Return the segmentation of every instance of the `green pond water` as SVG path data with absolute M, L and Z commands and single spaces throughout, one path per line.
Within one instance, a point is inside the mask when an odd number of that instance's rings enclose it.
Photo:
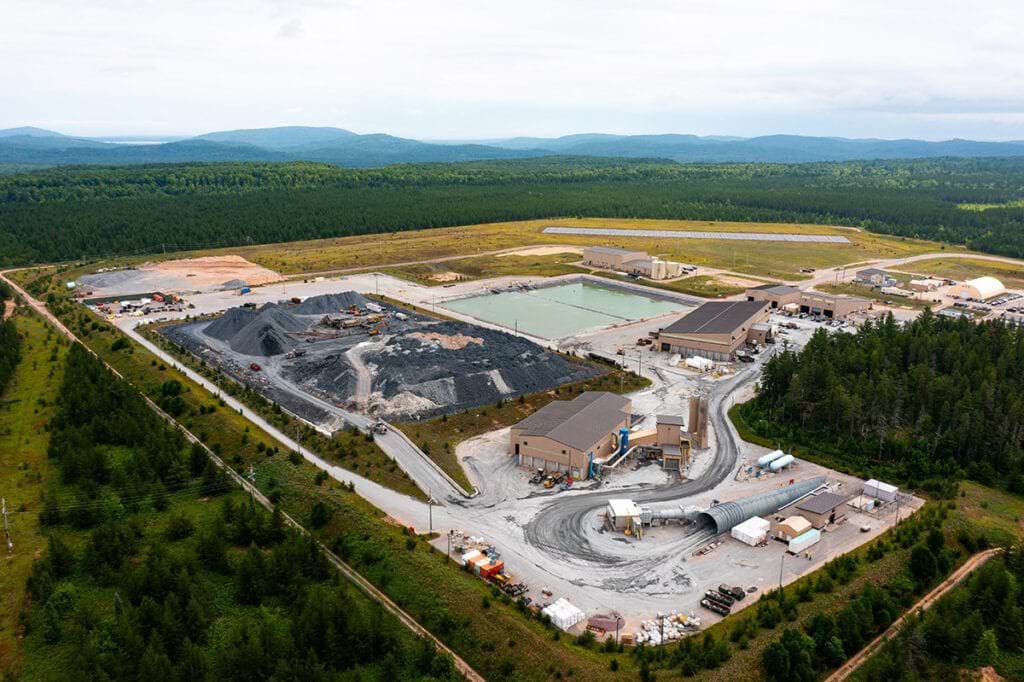
M 488 322 L 524 332 L 541 338 L 554 339 L 625 322 L 654 317 L 686 308 L 685 303 L 650 297 L 622 289 L 601 286 L 587 282 L 579 282 L 525 291 L 513 291 L 469 297 L 445 302 L 442 307 Z

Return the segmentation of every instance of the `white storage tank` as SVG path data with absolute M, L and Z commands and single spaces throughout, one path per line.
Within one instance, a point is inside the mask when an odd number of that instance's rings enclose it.
M 821 537 L 821 532 L 817 529 L 812 529 L 789 541 L 788 546 L 788 551 L 794 554 L 799 554 L 820 541 Z
M 369 302 L 364 306 L 369 310 L 376 313 L 380 313 L 383 311 L 383 307 L 378 304 L 371 302 Z
M 786 455 L 770 462 L 769 467 L 772 471 L 778 471 L 793 463 L 794 459 L 795 459 L 793 455 Z
M 781 450 L 775 450 L 759 458 L 756 463 L 759 467 L 764 467 L 768 465 L 772 462 L 784 456 L 786 454 Z

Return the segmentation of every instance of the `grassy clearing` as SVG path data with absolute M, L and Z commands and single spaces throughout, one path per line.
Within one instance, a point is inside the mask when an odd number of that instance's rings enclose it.
M 467 490 L 472 490 L 471 485 L 455 454 L 458 443 L 481 434 L 510 426 L 520 421 L 553 400 L 569 400 L 588 390 L 628 393 L 648 386 L 650 381 L 635 374 L 617 368 L 609 367 L 609 371 L 604 375 L 585 381 L 495 404 L 433 419 L 429 421 L 397 424 L 405 433 L 448 474 Z
M 441 286 L 447 283 L 505 276 L 528 276 L 547 277 L 592 272 L 589 268 L 572 265 L 580 260 L 580 255 L 571 252 L 561 254 L 484 256 L 432 263 L 384 268 L 385 273 L 428 286 Z
M 1024 199 L 1019 199 L 1001 203 L 962 203 L 957 205 L 957 208 L 963 210 L 981 212 L 992 209 L 1005 209 L 1024 208 Z
M 0 398 L 0 487 L 7 502 L 15 551 L 12 556 L 0 548 L 0 659 L 0 676 L 14 675 L 21 666 L 23 657 L 21 628 L 18 617 L 24 603 L 26 584 L 35 556 L 45 548 L 46 541 L 31 510 L 39 508 L 51 470 L 47 455 L 49 436 L 46 425 L 52 414 L 54 400 L 62 377 L 67 344 L 35 314 L 20 312 L 14 322 L 23 338 L 22 359 L 7 390 Z
M 743 293 L 745 288 L 723 282 L 713 276 L 705 275 L 698 275 L 670 282 L 654 282 L 655 286 L 687 294 L 709 298 L 723 298 Z
M 207 251 L 203 254 L 237 253 L 268 268 L 291 274 L 371 267 L 485 253 L 496 250 L 545 245 L 583 246 L 601 244 L 640 249 L 657 256 L 698 265 L 782 279 L 804 279 L 806 275 L 798 271 L 804 267 L 821 268 L 856 261 L 902 257 L 941 249 L 937 243 L 877 235 L 849 229 L 815 225 L 624 219 L 551 219 L 466 226 Z M 850 244 L 801 244 L 782 242 L 761 242 L 585 236 L 543 234 L 543 228 L 551 225 L 640 229 L 665 229 L 829 234 L 848 237 Z
M 940 277 L 946 277 L 957 280 L 969 279 L 987 275 L 995 277 L 1011 288 L 1024 288 L 1024 266 L 1008 263 L 981 259 L 961 258 L 936 258 L 918 261 L 913 264 L 914 269 Z

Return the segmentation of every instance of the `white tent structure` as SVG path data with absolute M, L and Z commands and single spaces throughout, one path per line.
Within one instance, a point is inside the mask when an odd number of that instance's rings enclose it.
M 755 546 L 766 541 L 770 528 L 770 522 L 760 517 L 753 517 L 730 529 L 732 537 L 751 546 Z
M 579 608 L 574 605 L 566 598 L 562 597 L 542 610 L 542 613 L 546 614 L 554 625 L 564 631 L 568 631 L 572 627 L 584 619 L 585 615 Z
M 983 301 L 990 299 L 1005 293 L 1006 289 L 1002 282 L 995 278 L 990 276 L 985 276 L 974 279 L 965 281 L 956 286 L 951 289 L 950 293 L 955 296 L 959 296 L 963 298 L 972 298 Z

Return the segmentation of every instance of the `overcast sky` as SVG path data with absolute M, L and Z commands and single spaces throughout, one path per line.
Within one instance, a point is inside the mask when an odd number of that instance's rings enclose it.
M 362 133 L 381 132 L 424 139 L 462 139 L 528 135 L 551 136 L 579 132 L 642 133 L 668 132 L 748 136 L 775 133 L 877 137 L 1024 139 L 1024 5 L 1022 1 L 863 0 L 662 2 L 429 0 L 1 0 L 0 5 L 0 128 L 33 124 L 76 135 L 190 134 L 221 129 L 283 125 L 334 125 Z

